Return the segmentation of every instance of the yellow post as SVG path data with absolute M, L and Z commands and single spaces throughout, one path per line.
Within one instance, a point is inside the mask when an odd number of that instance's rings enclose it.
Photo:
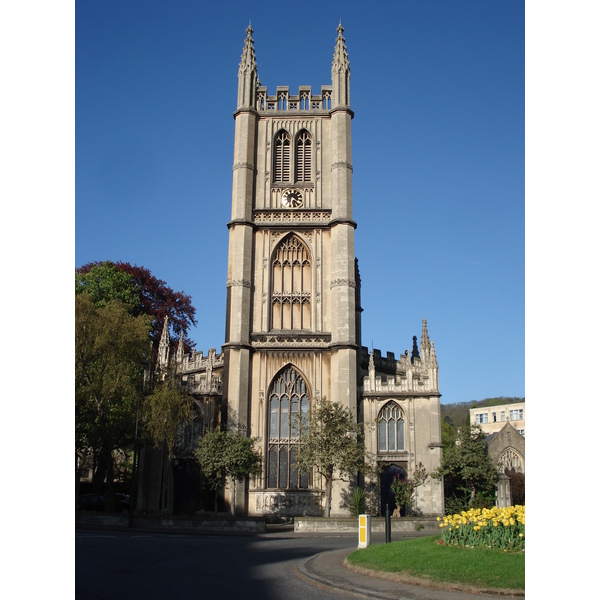
M 370 545 L 371 533 L 371 515 L 361 514 L 359 517 L 358 540 L 358 548 L 365 548 Z

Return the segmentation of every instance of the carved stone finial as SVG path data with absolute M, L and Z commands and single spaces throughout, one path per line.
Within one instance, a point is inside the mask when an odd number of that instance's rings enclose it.
M 344 29 L 340 21 L 337 31 L 337 36 L 331 71 L 332 75 L 332 90 L 331 107 L 334 108 L 338 106 L 350 106 L 350 92 L 349 88 L 350 70 L 348 55 L 343 34 Z
M 241 57 L 239 69 L 239 75 L 240 75 L 247 71 L 256 70 L 256 63 L 254 47 L 254 41 L 252 37 L 253 29 L 249 23 L 249 25 L 246 30 L 247 35 Z
M 254 41 L 252 37 L 253 30 L 250 24 L 246 30 L 247 35 L 245 41 L 238 72 L 238 108 L 245 107 L 249 108 L 255 106 L 256 100 L 256 92 L 257 86 L 261 84 L 258 79 L 257 67 L 254 48 Z
M 413 345 L 411 357 L 411 360 L 414 360 L 416 358 L 420 358 L 419 351 L 417 344 L 417 336 L 413 336 Z
M 427 320 L 423 318 L 422 323 L 421 348 L 422 352 L 426 349 L 428 350 L 430 347 L 430 342 L 427 327 Z
M 332 68 L 332 73 L 350 72 L 348 55 L 345 42 L 345 39 L 343 35 L 344 29 L 340 20 L 340 23 L 337 28 L 337 32 L 338 34 L 335 47 Z
M 158 363 L 159 369 L 165 368 L 168 364 L 169 358 L 169 354 L 170 338 L 169 333 L 168 314 L 165 319 L 158 350 Z
M 183 334 L 183 330 L 180 334 L 176 357 L 177 363 L 181 363 L 183 361 L 184 347 Z

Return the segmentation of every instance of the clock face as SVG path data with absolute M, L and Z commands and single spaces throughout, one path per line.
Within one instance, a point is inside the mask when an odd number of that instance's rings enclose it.
M 297 208 L 302 206 L 303 202 L 302 195 L 300 191 L 296 190 L 285 190 L 282 196 L 282 205 L 289 208 Z

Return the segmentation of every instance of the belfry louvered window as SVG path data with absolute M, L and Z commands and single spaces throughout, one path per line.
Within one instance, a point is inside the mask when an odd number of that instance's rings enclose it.
M 269 442 L 267 462 L 268 466 L 267 483 L 267 488 L 309 488 L 309 474 L 305 472 L 300 472 L 296 464 L 301 423 L 307 424 L 309 407 L 309 394 L 306 382 L 300 373 L 294 368 L 289 366 L 275 378 L 269 397 Z
M 298 134 L 296 141 L 296 152 L 295 161 L 296 159 L 295 180 L 298 182 L 309 182 L 311 179 L 311 163 L 312 153 L 311 155 L 312 142 L 310 134 L 305 129 Z
M 274 167 L 274 182 L 290 182 L 290 157 L 291 139 L 289 134 L 285 131 L 282 131 L 277 134 L 275 142 Z
M 380 412 L 378 420 L 378 448 L 380 452 L 404 450 L 404 421 L 402 418 L 402 413 L 400 407 L 394 402 L 389 402 L 384 406 Z
M 292 234 L 283 239 L 274 253 L 272 264 L 271 328 L 275 330 L 306 330 L 311 328 L 311 295 L 312 273 L 310 255 L 308 249 L 300 239 Z

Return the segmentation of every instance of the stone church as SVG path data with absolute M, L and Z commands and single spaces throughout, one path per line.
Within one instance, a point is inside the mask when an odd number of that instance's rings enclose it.
M 159 353 L 159 368 L 174 360 L 185 387 L 196 396 L 197 420 L 185 431 L 175 460 L 168 460 L 158 451 L 146 451 L 141 455 L 138 509 L 182 512 L 189 503 L 203 509 L 201 475 L 190 451 L 207 429 L 220 425 L 258 439 L 263 459 L 262 476 L 226 487 L 222 508 L 238 515 L 322 515 L 324 485 L 314 473 L 299 473 L 294 459 L 298 446 L 297 432 L 291 425 L 294 416 L 304 415 L 325 398 L 347 407 L 364 428 L 366 446 L 380 470 L 376 481 L 357 482 L 374 491 L 373 515 L 394 498 L 389 486 L 394 476 L 409 476 L 420 462 L 431 474 L 441 461 L 440 401 L 438 363 L 425 318 L 422 322 L 420 344 L 413 335 L 411 348 L 399 357 L 361 346 L 361 299 L 359 270 L 354 248 L 352 136 L 351 127 L 354 114 L 350 106 L 350 67 L 342 24 L 338 25 L 329 84 L 317 91 L 303 85 L 296 91 L 284 85 L 270 91 L 259 82 L 252 30 L 249 25 L 239 66 L 234 148 L 231 220 L 228 224 L 229 237 L 225 342 L 220 352 L 184 354 L 181 342 L 175 357 L 169 357 L 167 325 Z M 432 478 L 417 490 L 415 507 L 422 515 L 443 515 L 443 485 Z M 356 481 L 334 484 L 331 516 L 349 515 L 344 499 Z

